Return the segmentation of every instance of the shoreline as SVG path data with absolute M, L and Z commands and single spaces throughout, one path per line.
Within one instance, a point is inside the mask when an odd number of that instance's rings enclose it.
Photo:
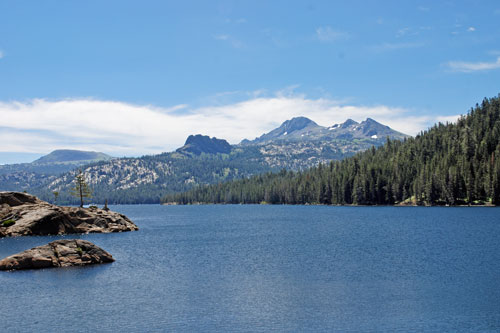
M 310 203 L 304 204 L 285 204 L 255 203 L 206 203 L 198 202 L 196 203 L 183 204 L 177 203 L 160 203 L 160 205 L 165 206 L 191 206 L 214 205 L 261 205 L 278 206 L 282 205 L 297 206 L 316 206 L 339 207 L 451 207 L 471 207 L 469 208 L 478 207 L 489 207 L 491 208 L 500 207 L 492 204 L 484 204 L 462 205 L 426 205 L 406 204 L 382 205 L 368 205 L 346 204 L 342 205 L 338 204 L 333 205 L 323 204 L 314 204 Z

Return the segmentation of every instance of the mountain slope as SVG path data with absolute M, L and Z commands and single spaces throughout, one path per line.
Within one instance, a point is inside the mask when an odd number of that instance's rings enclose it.
M 322 127 L 318 125 L 313 121 L 305 117 L 297 117 L 286 121 L 277 128 L 267 133 L 266 133 L 252 141 L 245 141 L 245 144 L 259 144 L 268 143 L 272 141 L 281 140 L 288 140 L 297 139 L 305 133 L 314 132 Z
M 439 124 L 418 136 L 401 141 L 391 140 L 377 149 L 373 148 L 341 161 L 332 162 L 326 166 L 320 165 L 305 172 L 298 173 L 283 171 L 278 174 L 267 174 L 227 183 L 195 189 L 186 193 L 170 195 L 164 198 L 164 202 L 189 203 L 201 202 L 212 203 L 258 203 L 263 202 L 285 204 L 362 204 L 366 205 L 381 204 L 451 205 L 466 204 L 470 205 L 488 203 L 495 205 L 500 205 L 500 94 L 498 98 L 486 99 L 454 124 Z
M 87 164 L 100 161 L 105 161 L 113 158 L 105 153 L 87 151 L 71 150 L 56 150 L 30 163 L 25 163 L 5 165 L 0 165 L 0 190 L 9 191 L 21 191 L 41 186 L 46 183 L 56 178 L 56 176 Z
M 164 194 L 185 191 L 196 186 L 217 183 L 282 169 L 295 170 L 303 170 L 321 163 L 342 159 L 369 148 L 382 145 L 386 138 L 371 138 L 361 133 L 347 139 L 328 137 L 333 133 L 342 134 L 341 130 L 333 131 L 319 125 L 304 117 L 287 120 L 278 128 L 270 132 L 262 142 L 231 146 L 227 141 L 200 135 L 192 135 L 187 138 L 185 145 L 174 152 L 138 158 L 119 158 L 107 161 L 96 162 L 80 166 L 88 183 L 94 190 L 93 202 L 103 203 L 106 199 L 111 203 L 158 203 Z M 59 175 L 15 174 L 0 176 L 0 189 L 21 191 L 26 190 L 46 200 L 52 200 L 54 191 L 59 192 L 58 202 L 66 204 L 77 202 L 69 194 L 76 171 L 73 170 Z M 347 122 L 344 129 L 356 133 L 354 126 L 361 125 L 353 122 Z M 286 131 L 292 137 L 301 139 L 282 140 L 281 138 Z M 306 135 L 310 133 L 319 133 L 319 135 Z
M 54 175 L 69 171 L 79 166 L 95 162 L 110 160 L 113 158 L 105 153 L 87 151 L 71 150 L 56 150 L 30 163 L 25 163 L 5 165 L 0 165 L 0 175 L 4 175 L 18 173 L 18 174 L 25 173 L 27 174 Z
M 81 168 L 87 183 L 93 191 L 92 202 L 103 203 L 106 199 L 110 203 L 120 204 L 143 203 L 159 203 L 162 196 L 166 193 L 185 191 L 197 185 L 211 184 L 253 175 L 275 169 L 247 158 L 240 158 L 241 152 L 234 152 L 230 159 L 221 154 L 206 154 L 189 156 L 175 152 L 137 158 L 122 158 L 87 165 Z M 35 194 L 44 200 L 52 201 L 54 191 L 59 192 L 58 203 L 75 203 L 76 199 L 69 194 L 77 171 L 73 170 L 54 178 L 38 187 L 30 188 L 29 192 Z
M 56 150 L 32 162 L 32 164 L 36 164 L 63 163 L 86 163 L 104 160 L 109 160 L 113 158 L 106 154 L 99 152 L 90 151 L 70 150 L 63 150 Z

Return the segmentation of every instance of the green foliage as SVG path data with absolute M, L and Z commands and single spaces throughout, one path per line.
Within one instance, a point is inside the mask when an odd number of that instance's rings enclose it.
M 200 186 L 187 192 L 167 195 L 162 200 L 167 203 L 174 202 L 182 204 L 197 203 L 259 203 L 264 201 L 271 204 L 331 204 L 382 205 L 405 204 L 428 205 L 470 205 L 490 202 L 495 205 L 500 205 L 500 94 L 498 98 L 486 99 L 455 123 L 439 124 L 413 138 L 402 141 L 388 139 L 385 145 L 359 153 L 349 158 L 312 168 L 306 171 L 292 172 L 284 170 L 278 173 L 268 173 L 231 182 L 227 182 L 209 186 Z
M 52 192 L 54 196 L 54 204 L 57 204 L 57 200 L 59 196 L 59 192 L 58 191 L 54 191 Z
M 7 227 L 11 226 L 15 224 L 15 220 L 11 219 L 10 219 L 3 221 L 1 225 L 3 226 L 1 227 Z
M 71 195 L 80 199 L 80 207 L 83 207 L 84 203 L 84 198 L 91 198 L 92 196 L 92 192 L 89 187 L 85 180 L 84 174 L 80 169 L 79 171 L 75 177 L 74 182 L 74 186 L 71 190 Z

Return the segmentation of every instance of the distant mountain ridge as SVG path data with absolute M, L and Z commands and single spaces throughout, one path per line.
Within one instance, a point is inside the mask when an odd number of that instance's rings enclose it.
M 282 123 L 279 127 L 267 133 L 266 133 L 252 141 L 246 140 L 244 144 L 260 144 L 276 140 L 285 140 L 298 139 L 303 137 L 304 133 L 314 132 L 321 128 L 318 124 L 311 120 L 305 117 L 295 117 Z
M 70 150 L 60 149 L 62 150 L 55 150 L 48 154 L 30 163 L 25 163 L 0 165 L 0 190 L 12 190 L 17 191 L 26 190 L 27 188 L 43 186 L 48 181 L 63 173 L 68 172 L 76 168 L 92 163 L 102 161 L 110 161 L 112 157 L 103 153 L 90 151 Z
M 24 163 L 0 165 L 0 175 L 6 174 L 23 173 L 31 177 L 35 177 L 34 174 L 54 175 L 69 171 L 79 166 L 81 166 L 95 162 L 111 160 L 113 157 L 100 152 L 73 150 L 62 149 L 60 150 L 55 150 L 30 163 Z M 0 179 L 0 185 L 2 183 Z
M 100 152 L 90 151 L 73 150 L 65 149 L 61 149 L 59 150 L 55 150 L 48 154 L 32 162 L 34 164 L 62 163 L 69 163 L 86 162 L 105 161 L 114 158 L 106 154 Z
M 335 124 L 329 127 L 324 127 L 305 117 L 297 117 L 286 121 L 277 128 L 253 140 L 244 140 L 240 143 L 243 145 L 256 144 L 260 145 L 272 142 L 283 141 L 310 141 L 344 139 L 350 140 L 353 139 L 383 139 L 388 138 L 401 140 L 410 136 L 394 130 L 389 127 L 379 123 L 373 119 L 368 118 L 360 123 L 348 118 L 344 123 L 339 124 Z
M 199 134 L 189 136 L 183 146 L 172 152 L 134 158 L 117 158 L 109 160 L 96 160 L 89 162 L 73 161 L 76 157 L 85 158 L 88 154 L 63 151 L 58 151 L 27 165 L 31 169 L 19 168 L 20 165 L 10 165 L 10 172 L 3 172 L 0 167 L 0 190 L 25 190 L 49 201 L 53 198 L 53 191 L 59 192 L 58 202 L 62 204 L 73 203 L 70 191 L 77 169 L 82 169 L 87 181 L 94 191 L 93 202 L 102 203 L 106 200 L 110 203 L 158 203 L 165 194 L 188 190 L 194 186 L 217 183 L 283 169 L 292 170 L 304 170 L 322 163 L 327 163 L 332 160 L 339 160 L 375 146 L 382 146 L 388 137 L 403 139 L 407 136 L 377 122 L 371 119 L 358 123 L 352 120 L 329 127 L 324 127 L 305 117 L 297 117 L 284 122 L 277 128 L 252 141 L 246 140 L 236 145 L 230 145 L 226 140 Z M 45 163 L 38 163 L 49 160 L 55 162 Z M 91 157 L 101 157 L 90 153 Z

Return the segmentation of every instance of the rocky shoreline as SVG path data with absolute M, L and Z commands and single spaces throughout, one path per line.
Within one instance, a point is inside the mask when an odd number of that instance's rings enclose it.
M 65 207 L 53 205 L 29 194 L 17 192 L 0 192 L 0 237 L 8 237 L 38 235 L 58 235 L 80 233 L 106 233 L 130 231 L 138 230 L 138 227 L 129 219 L 125 215 L 107 210 L 96 208 Z
M 60 235 L 80 233 L 106 233 L 132 231 L 138 230 L 137 226 L 129 219 L 125 215 L 110 211 L 109 209 L 69 207 L 57 206 L 41 200 L 34 196 L 26 193 L 14 192 L 0 192 L 0 238 L 7 237 L 42 235 Z M 88 241 L 77 239 L 59 240 L 15 254 L 0 260 L 0 270 L 37 269 L 42 268 L 80 266 L 113 262 L 114 260 L 111 254 Z

